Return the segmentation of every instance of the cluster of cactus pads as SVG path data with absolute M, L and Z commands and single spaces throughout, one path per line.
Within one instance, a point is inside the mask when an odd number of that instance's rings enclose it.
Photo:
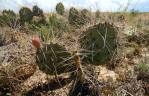
M 116 53 L 117 45 L 117 34 L 118 30 L 117 27 L 113 26 L 115 25 L 110 23 L 104 22 L 106 23 L 100 23 L 89 28 L 87 31 L 83 32 L 80 38 L 80 44 L 82 48 L 83 48 L 89 52 L 85 57 L 84 60 L 90 61 L 91 63 L 96 65 L 108 63 L 114 55 Z M 75 58 L 71 58 L 72 56 L 72 54 L 67 51 L 65 47 L 58 44 L 50 43 L 51 44 L 46 44 L 41 48 L 38 47 L 37 52 L 37 64 L 38 64 L 40 69 L 45 71 L 45 73 L 49 74 L 53 74 L 57 73 L 58 74 L 68 72 L 76 69 L 76 65 L 72 63 L 74 59 Z M 79 51 L 78 49 L 77 51 Z
M 86 95 L 93 96 L 99 96 L 98 88 L 96 85 L 92 85 L 90 81 L 87 78 L 81 66 L 81 63 L 80 54 L 77 53 L 81 50 L 78 50 L 72 54 L 67 51 L 65 47 L 56 43 L 54 43 L 46 44 L 41 47 L 40 48 L 39 38 L 35 38 L 33 44 L 37 49 L 36 60 L 40 70 L 41 70 L 45 73 L 51 75 L 58 75 L 64 73 L 71 72 L 70 79 L 75 80 L 76 82 L 73 87 L 70 91 L 69 96 L 78 96 L 78 94 L 83 94 L 80 96 L 88 96 Z M 80 38 L 80 43 L 81 47 L 87 50 L 88 50 L 89 54 L 82 60 L 92 61 L 90 62 L 95 65 L 104 64 L 110 61 L 112 57 L 116 51 L 117 45 L 116 39 L 118 30 L 117 29 L 114 25 L 106 22 L 104 23 L 100 23 L 89 28 L 87 31 L 83 32 Z M 77 81 L 76 79 L 77 77 Z
M 69 96 L 79 96 L 77 95 L 81 94 L 81 96 L 99 96 L 98 89 L 89 82 L 84 73 L 81 67 L 80 56 L 75 52 L 72 54 L 69 53 L 64 46 L 58 45 L 60 44 L 54 43 L 46 44 L 41 47 L 38 47 L 41 45 L 37 42 L 34 42 L 33 44 L 37 49 L 36 57 L 36 61 L 40 70 L 45 73 L 51 75 L 56 75 L 57 79 L 60 77 L 57 77 L 57 76 L 63 73 L 71 72 L 70 76 L 66 79 L 75 80 L 74 86 L 70 89 L 69 94 Z M 37 39 L 36 39 L 37 41 L 39 40 Z M 72 56 L 73 55 L 75 56 Z
M 92 63 L 96 65 L 103 64 L 107 63 L 112 57 L 116 51 L 115 51 L 117 47 L 116 36 L 117 38 L 117 28 L 112 24 L 106 22 L 104 23 L 100 23 L 91 27 L 85 32 L 84 31 L 82 35 L 80 36 L 82 36 L 80 40 L 81 47 L 88 50 L 89 54 L 86 56 L 86 60 L 88 60 L 92 62 Z
M 45 23 L 45 18 L 43 12 L 42 8 L 41 10 L 36 4 L 35 7 L 34 5 L 31 11 L 31 9 L 26 7 L 22 7 L 19 12 L 20 18 L 21 23 L 25 24 L 23 23 L 27 22 L 31 23 L 34 16 L 39 17 L 42 19 L 38 22 L 36 23 Z
M 69 12 L 69 16 L 68 20 L 71 25 L 74 25 L 78 27 L 84 25 L 85 25 L 85 24 L 90 22 L 90 15 L 88 10 L 86 9 L 84 9 L 80 12 L 76 9 L 73 7 L 71 8 L 70 8 Z

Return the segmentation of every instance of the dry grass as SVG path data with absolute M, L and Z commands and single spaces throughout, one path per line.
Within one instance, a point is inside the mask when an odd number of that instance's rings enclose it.
M 134 17 L 130 17 L 130 14 L 120 13 L 125 15 L 125 20 L 121 22 L 118 21 L 117 18 L 120 14 L 106 13 L 101 13 L 100 16 L 102 17 L 101 20 L 96 21 L 94 17 L 92 17 L 92 22 L 80 28 L 70 27 L 69 32 L 65 32 L 60 35 L 48 40 L 48 43 L 52 42 L 57 43 L 61 45 L 66 47 L 67 50 L 73 54 L 73 52 L 78 50 L 80 52 L 86 49 L 81 48 L 79 43 L 80 35 L 88 29 L 89 27 L 101 22 L 105 21 L 114 23 L 119 29 L 118 38 L 119 46 L 118 44 L 117 56 L 113 58 L 111 62 L 105 65 L 93 66 L 89 64 L 84 64 L 82 69 L 84 73 L 90 82 L 94 85 L 100 87 L 101 96 L 144 96 L 144 93 L 148 93 L 145 91 L 148 87 L 147 86 L 149 82 L 143 80 L 148 80 L 148 78 L 142 77 L 141 80 L 137 80 L 137 77 L 140 71 L 135 70 L 136 66 L 142 63 L 149 64 L 148 58 L 149 60 L 149 47 L 144 42 L 148 42 L 146 36 L 149 36 L 144 32 L 149 32 L 148 27 L 149 13 L 142 13 Z M 9 88 L 8 94 L 10 90 L 11 96 L 18 96 L 23 94 L 35 88 L 35 89 L 45 84 L 49 84 L 50 81 L 54 79 L 55 81 L 55 76 L 50 76 L 40 71 L 36 65 L 35 58 L 36 54 L 36 49 L 32 46 L 31 42 L 32 34 L 38 34 L 34 32 L 27 27 L 25 29 L 18 27 L 18 29 L 13 29 L 6 27 L 0 27 L 1 32 L 5 32 L 6 37 L 7 41 L 5 41 L 5 45 L 0 47 L 0 87 L 0 95 L 3 95 L 4 90 L 1 91 L 4 87 Z M 50 90 L 47 92 L 36 92 L 44 96 L 67 96 L 71 87 L 74 82 L 68 81 L 65 87 L 61 87 L 54 90 Z M 129 34 L 125 34 L 129 31 L 138 36 L 130 41 L 128 39 Z M 143 23 L 141 28 L 137 28 L 136 24 L 139 22 L 139 18 Z M 69 74 L 63 74 L 58 77 L 65 77 L 69 78 Z M 58 17 L 66 20 L 63 21 L 67 21 L 68 14 L 65 13 L 66 17 Z M 137 29 L 134 33 L 134 30 L 129 28 L 130 26 L 133 26 Z M 143 35 L 143 42 L 139 43 L 138 43 L 141 39 Z M 46 14 L 46 16 L 48 19 L 51 14 Z M 147 49 L 145 52 L 140 49 Z M 109 18 L 109 16 L 113 16 L 113 19 Z M 142 36 L 137 34 L 139 33 L 143 34 Z M 86 55 L 81 53 L 79 54 Z M 146 85 L 142 84 L 145 83 Z

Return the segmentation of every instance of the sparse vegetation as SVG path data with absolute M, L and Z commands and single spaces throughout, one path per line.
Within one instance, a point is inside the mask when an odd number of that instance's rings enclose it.
M 39 95 L 43 96 L 43 94 L 47 96 L 111 96 L 121 96 L 125 95 L 138 96 L 142 96 L 149 95 L 148 89 L 149 79 L 149 59 L 149 47 L 148 49 L 149 41 L 149 31 L 147 22 L 149 14 L 136 11 L 135 9 L 130 12 L 104 12 L 97 10 L 94 12 L 87 9 L 78 9 L 72 6 L 68 11 L 61 2 L 56 5 L 56 12 L 44 13 L 43 10 L 36 5 L 31 9 L 27 7 L 22 7 L 19 11 L 19 13 L 15 13 L 11 10 L 3 10 L 0 16 L 0 95 L 4 96 L 9 94 L 13 96 L 35 96 Z M 21 26 L 13 27 L 17 24 L 21 23 Z

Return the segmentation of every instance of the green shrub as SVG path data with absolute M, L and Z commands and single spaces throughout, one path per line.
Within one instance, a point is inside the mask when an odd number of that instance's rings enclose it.
M 26 7 L 22 7 L 19 12 L 21 24 L 22 22 L 24 24 L 26 22 L 31 22 L 31 21 L 33 17 L 32 11 L 28 8 Z
M 64 6 L 61 2 L 56 5 L 56 10 L 58 14 L 63 15 L 64 13 L 64 9 L 65 11 Z
M 81 48 L 88 50 L 87 52 L 89 52 L 89 53 L 85 59 L 91 61 L 93 65 L 94 64 L 96 65 L 108 63 L 110 61 L 114 54 L 117 47 L 117 41 L 116 43 L 117 35 L 117 28 L 112 24 L 105 22 L 107 23 L 100 23 L 91 27 L 85 32 L 83 32 L 83 33 L 80 38 L 81 38 L 80 40 Z

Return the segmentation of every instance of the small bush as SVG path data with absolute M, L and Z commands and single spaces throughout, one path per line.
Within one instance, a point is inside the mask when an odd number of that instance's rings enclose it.
M 58 14 L 63 15 L 64 13 L 64 6 L 61 2 L 56 5 L 56 10 Z

